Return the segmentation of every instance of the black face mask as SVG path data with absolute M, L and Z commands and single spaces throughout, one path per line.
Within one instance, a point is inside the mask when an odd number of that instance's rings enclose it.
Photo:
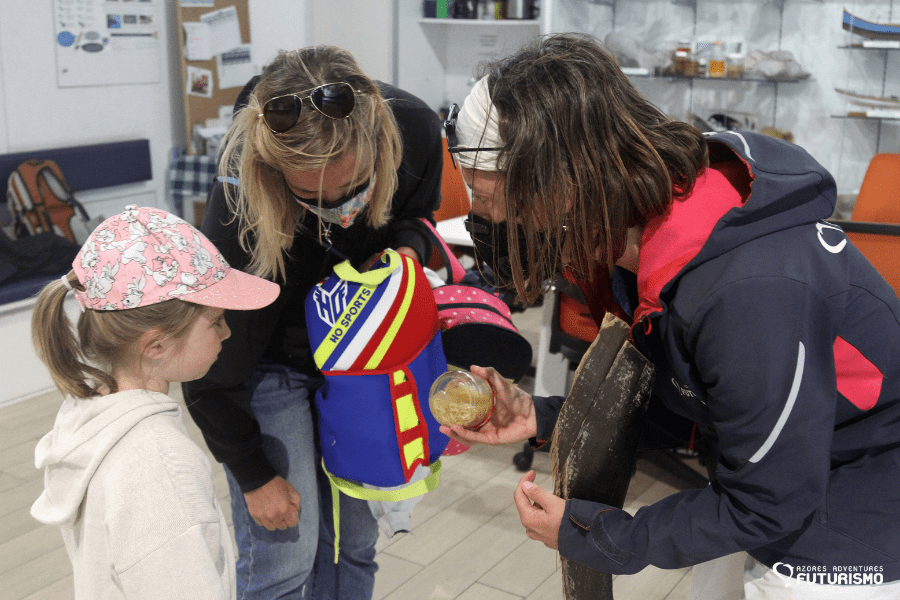
M 514 289 L 512 270 L 507 239 L 507 221 L 496 223 L 478 216 L 473 213 L 469 213 L 464 225 L 473 240 L 476 261 L 487 264 L 494 272 L 498 289 Z M 524 233 L 521 226 L 517 226 L 518 249 L 524 277 L 528 277 L 529 269 L 527 259 L 527 248 Z

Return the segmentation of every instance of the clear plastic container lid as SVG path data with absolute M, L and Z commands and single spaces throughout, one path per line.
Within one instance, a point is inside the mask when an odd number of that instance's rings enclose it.
M 433 416 L 440 424 L 450 426 L 458 423 L 467 429 L 476 430 L 486 423 L 493 410 L 494 401 L 492 388 L 486 380 L 466 370 L 451 370 L 437 378 L 431 388 L 429 398 L 429 405 Z

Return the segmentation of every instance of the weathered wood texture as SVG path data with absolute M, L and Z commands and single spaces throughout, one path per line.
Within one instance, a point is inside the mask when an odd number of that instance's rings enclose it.
M 612 315 L 607 315 L 595 340 L 582 360 L 576 372 L 572 388 L 561 410 L 552 441 L 551 454 L 554 467 L 554 492 L 564 499 L 575 498 L 599 502 L 622 509 L 630 480 L 635 467 L 637 447 L 641 432 L 641 416 L 650 393 L 654 369 L 647 359 L 636 350 L 629 340 L 630 330 L 627 324 Z M 561 557 L 564 591 L 567 600 L 613 600 L 611 575 L 593 570 L 579 563 Z

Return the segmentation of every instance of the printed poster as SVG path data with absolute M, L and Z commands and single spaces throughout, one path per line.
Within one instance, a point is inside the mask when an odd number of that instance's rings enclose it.
M 160 9 L 164 0 L 54 0 L 53 13 L 58 87 L 70 87 L 142 83 L 154 83 L 159 81 L 161 54 L 160 30 L 164 25 Z

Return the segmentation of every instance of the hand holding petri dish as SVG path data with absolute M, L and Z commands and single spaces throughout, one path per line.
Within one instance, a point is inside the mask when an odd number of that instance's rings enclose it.
M 494 403 L 492 388 L 486 380 L 466 370 L 451 370 L 437 378 L 431 388 L 429 398 L 430 409 L 434 417 L 440 424 L 450 426 L 458 424 L 469 430 L 477 430 L 487 422 L 493 411 Z

